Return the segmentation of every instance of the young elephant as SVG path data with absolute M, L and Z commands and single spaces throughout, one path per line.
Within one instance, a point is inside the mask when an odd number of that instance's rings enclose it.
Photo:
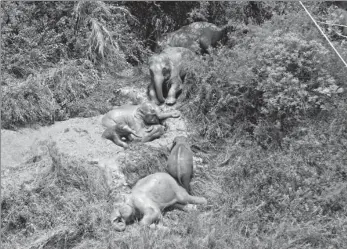
M 128 144 L 122 140 L 131 141 L 136 139 L 146 142 L 154 140 L 164 134 L 164 126 L 160 125 L 162 121 L 168 118 L 178 118 L 181 114 L 177 111 L 165 112 L 161 112 L 158 106 L 152 103 L 144 103 L 140 105 L 125 105 L 115 108 L 104 115 L 102 119 L 102 124 L 106 129 L 103 134 L 102 137 L 112 141 L 117 145 L 122 147 L 127 148 Z
M 182 82 L 187 72 L 189 61 L 195 57 L 194 53 L 190 50 L 186 48 L 178 47 L 168 47 L 159 54 L 152 55 L 149 59 L 149 67 L 151 79 L 151 82 L 148 88 L 148 93 L 150 100 L 155 102 L 156 104 L 160 104 L 165 102 L 168 105 L 172 105 L 176 103 L 177 96 L 182 89 Z
M 222 27 L 218 27 L 212 23 L 204 22 L 195 22 L 188 25 L 184 26 L 177 30 L 169 33 L 165 34 L 157 40 L 155 51 L 159 52 L 167 47 L 184 47 L 189 49 L 195 52 L 208 52 L 208 47 L 216 45 L 218 41 L 227 39 L 227 33 L 233 29 L 232 25 L 228 24 Z
M 171 152 L 168 158 L 168 165 L 167 170 L 169 174 L 173 177 L 177 179 L 178 183 L 186 189 L 189 194 L 190 192 L 190 182 L 193 175 L 193 154 L 188 143 L 188 139 L 183 136 L 178 136 L 173 140 L 173 145 L 171 149 Z
M 182 208 L 187 204 L 207 204 L 207 200 L 202 197 L 197 197 L 189 195 L 185 189 L 177 184 L 177 182 L 167 173 L 162 172 L 149 175 L 146 177 L 139 180 L 133 188 L 130 194 L 124 203 L 114 209 L 111 215 L 111 222 L 116 231 L 125 231 L 126 225 L 143 215 L 143 217 L 139 224 L 143 225 L 150 225 L 161 220 L 161 212 L 166 208 L 173 206 Z

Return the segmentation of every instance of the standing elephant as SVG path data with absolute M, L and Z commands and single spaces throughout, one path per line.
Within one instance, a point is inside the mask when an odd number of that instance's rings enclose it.
M 117 145 L 122 147 L 127 148 L 128 144 L 122 140 L 131 141 L 137 138 L 143 142 L 148 142 L 160 137 L 164 132 L 164 126 L 160 123 L 167 118 L 178 118 L 180 115 L 179 111 L 163 112 L 160 111 L 159 107 L 152 103 L 144 103 L 140 105 L 125 105 L 115 108 L 104 115 L 102 119 L 102 124 L 106 129 L 102 135 L 102 137 L 112 141 Z
M 227 32 L 232 29 L 232 26 L 228 24 L 220 28 L 215 25 L 211 23 L 205 22 L 194 22 L 175 31 L 165 34 L 157 40 L 155 51 L 158 52 L 167 47 L 185 47 L 195 52 L 199 51 L 207 53 L 210 46 L 216 46 L 217 42 L 227 37 Z
M 177 182 L 169 174 L 162 172 L 158 172 L 147 176 L 139 180 L 133 188 L 130 195 L 126 197 L 124 202 L 116 207 L 112 213 L 110 218 L 113 226 L 116 231 L 125 231 L 126 225 L 139 218 L 143 217 L 140 222 L 140 224 L 149 226 L 161 219 L 163 210 L 170 207 L 175 207 L 186 211 L 185 205 L 190 204 L 200 204 L 207 205 L 207 200 L 203 197 L 190 196 L 185 189 L 177 184 Z
M 177 136 L 174 140 L 168 160 L 167 170 L 169 174 L 173 177 L 177 179 L 178 183 L 186 189 L 189 194 L 190 192 L 190 182 L 193 175 L 193 154 L 188 143 L 188 139 L 183 136 Z
M 187 62 L 194 58 L 194 53 L 190 50 L 186 48 L 180 47 L 168 47 L 159 54 L 152 55 L 149 59 L 149 67 L 151 79 L 151 82 L 148 88 L 148 93 L 150 100 L 155 102 L 157 104 L 165 103 L 169 105 L 175 104 L 177 96 L 182 89 L 182 82 L 187 72 L 188 67 Z M 167 97 L 166 102 L 164 97 Z

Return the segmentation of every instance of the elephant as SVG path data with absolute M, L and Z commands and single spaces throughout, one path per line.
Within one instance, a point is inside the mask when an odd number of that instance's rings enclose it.
M 175 110 L 170 112 L 161 112 L 158 106 L 152 103 L 146 102 L 139 105 L 124 105 L 113 109 L 104 115 L 102 119 L 102 125 L 107 129 L 103 132 L 102 137 L 112 141 L 115 144 L 124 148 L 128 148 L 128 144 L 122 140 L 130 141 L 137 140 L 144 142 L 152 141 L 164 134 L 165 128 L 162 124 L 163 121 L 168 118 L 176 118 L 180 117 L 180 112 Z
M 126 197 L 124 202 L 116 206 L 110 217 L 112 225 L 116 231 L 124 231 L 127 225 L 143 215 L 143 217 L 140 222 L 141 225 L 149 226 L 161 220 L 162 213 L 166 208 L 173 207 L 185 210 L 186 204 L 198 204 L 207 205 L 207 200 L 203 197 L 198 197 L 189 195 L 186 190 L 177 183 L 174 178 L 167 173 L 163 172 L 157 172 L 140 179 L 132 189 L 130 194 Z
M 194 58 L 195 54 L 190 50 L 186 48 L 178 47 L 168 47 L 159 54 L 155 54 L 150 57 L 148 61 L 151 79 L 151 82 L 148 87 L 148 93 L 150 100 L 157 104 L 161 104 L 165 102 L 168 105 L 172 105 L 176 103 L 177 97 L 182 89 L 182 82 L 187 72 L 188 66 L 187 67 L 188 62 Z M 166 100 L 163 98 L 166 97 Z
M 217 42 L 227 37 L 227 33 L 234 28 L 229 24 L 226 25 L 220 28 L 215 25 L 211 23 L 205 22 L 194 22 L 190 24 L 185 26 L 184 26 L 177 30 L 166 34 L 159 38 L 156 43 L 155 52 L 159 52 L 169 46 L 172 47 L 184 47 L 196 52 L 200 51 L 204 53 L 208 53 L 208 48 L 211 46 L 216 46 Z
M 168 160 L 167 170 L 169 174 L 173 177 L 177 179 L 178 183 L 186 189 L 189 194 L 190 192 L 190 185 L 189 185 L 193 175 L 193 153 L 188 143 L 188 139 L 183 136 L 177 136 L 174 140 Z
M 343 27 L 341 27 L 342 31 L 342 35 L 347 36 L 347 25 L 346 27 L 347 21 L 347 2 L 345 1 L 332 1 L 334 2 L 330 2 L 335 5 L 341 9 L 344 10 L 342 14 L 341 15 L 340 19 L 341 25 L 346 25 Z

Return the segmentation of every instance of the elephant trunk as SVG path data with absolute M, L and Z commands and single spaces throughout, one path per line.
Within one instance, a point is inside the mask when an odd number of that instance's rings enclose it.
M 165 100 L 163 94 L 163 89 L 164 77 L 161 75 L 155 75 L 153 79 L 156 92 L 158 100 L 162 103 L 166 101 Z
M 126 224 L 123 220 L 121 221 L 114 221 L 112 222 L 113 228 L 116 230 L 114 231 L 121 232 L 125 231 L 126 225 Z

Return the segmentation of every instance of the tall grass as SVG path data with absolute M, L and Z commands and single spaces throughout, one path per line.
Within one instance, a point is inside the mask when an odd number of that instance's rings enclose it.
M 88 60 L 76 60 L 62 65 L 56 68 L 47 70 L 46 72 L 29 76 L 24 82 L 16 85 L 10 85 L 3 88 L 2 108 L 1 111 L 2 127 L 8 129 L 12 129 L 25 126 L 32 124 L 42 124 L 40 125 L 52 124 L 56 120 L 63 120 L 77 116 L 84 112 L 88 115 L 83 102 L 90 96 L 95 93 L 95 89 L 100 85 L 100 79 L 97 72 L 93 67 Z M 100 111 L 106 111 L 105 106 L 101 106 Z M 95 105 L 94 109 L 99 108 Z

